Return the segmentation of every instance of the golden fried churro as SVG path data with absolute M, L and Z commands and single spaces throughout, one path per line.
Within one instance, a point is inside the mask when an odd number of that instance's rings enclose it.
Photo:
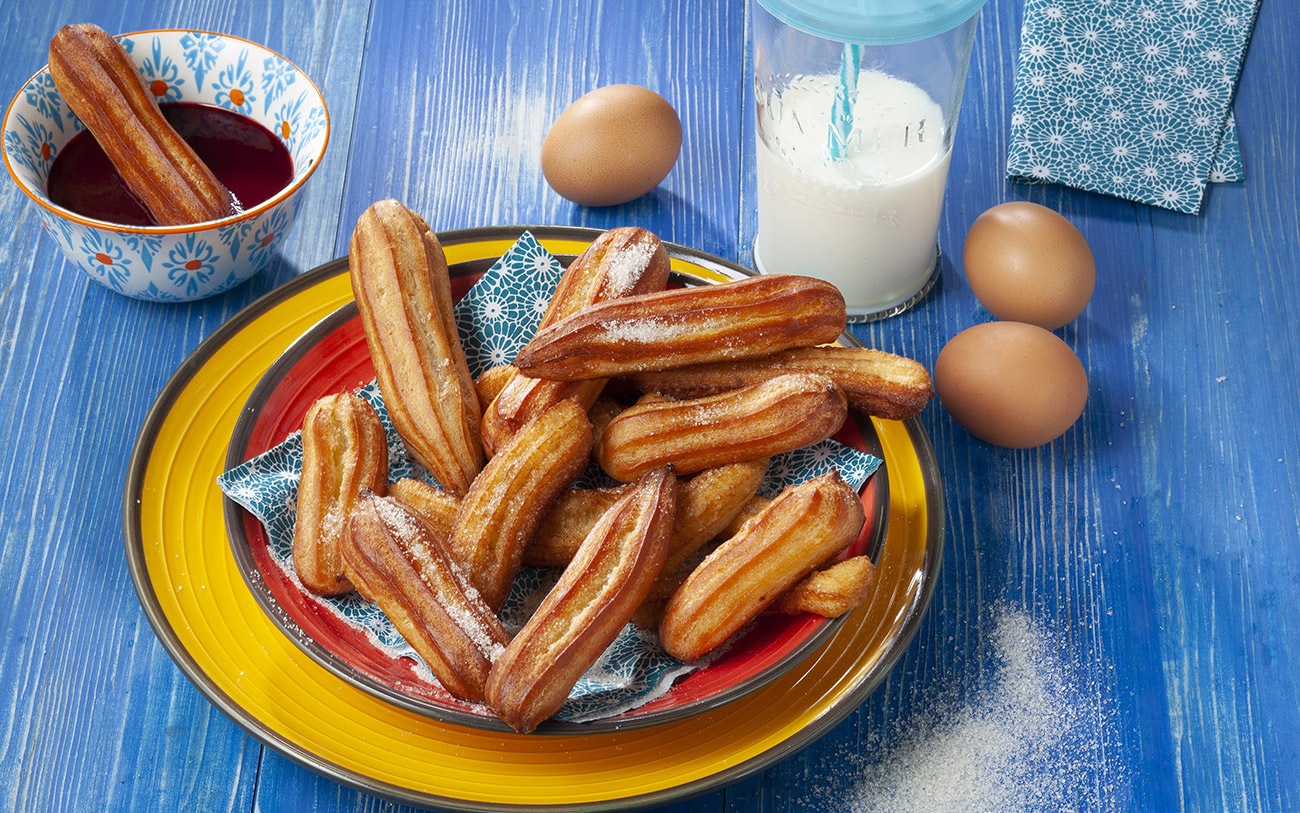
M 397 629 L 452 695 L 471 701 L 481 700 L 491 661 L 501 653 L 509 638 L 500 622 L 471 585 L 431 526 L 401 502 L 365 491 L 349 519 L 342 546 L 344 560 Z
M 385 495 L 402 502 L 418 513 L 429 523 L 442 539 L 449 539 L 460 502 L 456 497 L 445 491 L 418 480 L 406 477 L 395 482 L 388 484 Z
M 785 490 L 764 512 L 751 521 L 744 533 L 723 543 L 697 566 L 667 604 L 660 627 L 661 642 L 668 652 L 684 662 L 693 662 L 726 641 L 785 591 L 829 557 L 842 550 L 857 537 L 866 520 L 859 496 L 834 472 Z
M 153 94 L 146 88 L 135 64 L 120 44 L 98 26 L 87 24 L 65 25 L 51 41 L 49 51 L 49 72 L 69 108 L 92 134 L 124 182 L 160 226 L 186 225 L 223 218 L 236 213 L 236 202 L 226 188 L 165 119 Z
M 318 399 L 305 413 L 302 429 L 303 461 L 297 501 L 292 551 L 295 570 L 304 587 L 318 595 L 343 595 L 354 588 L 345 575 L 338 547 L 345 520 L 363 487 L 382 493 L 387 480 L 388 462 L 385 434 L 377 413 L 366 401 L 352 394 L 337 394 Z
M 483 372 L 475 380 L 475 389 L 480 403 L 481 411 L 486 411 L 492 401 L 512 378 L 518 375 L 518 370 L 511 365 L 498 365 Z
M 557 286 L 541 324 L 543 328 L 592 304 L 622 297 L 664 290 L 669 276 L 669 257 L 658 237 L 642 228 L 624 227 L 603 232 L 566 270 Z M 557 382 L 517 374 L 506 383 L 484 413 L 482 428 L 484 446 L 490 455 L 527 421 L 561 399 L 573 399 L 586 408 L 591 407 L 605 385 L 604 379 L 576 382 Z
M 847 324 L 842 294 L 831 284 L 803 276 L 766 275 L 715 285 L 670 290 L 601 302 L 538 331 L 516 357 L 515 364 L 525 375 L 558 380 L 592 379 L 706 363 L 767 356 L 789 348 L 821 344 L 835 340 Z
M 639 402 L 613 419 L 602 434 L 596 453 L 605 472 L 624 483 L 651 469 L 670 464 L 678 475 L 687 475 L 716 466 L 766 457 L 806 446 L 834 434 L 843 423 L 848 413 L 843 394 L 826 377 L 791 373 L 757 385 L 714 396 L 690 400 Z
M 487 706 L 518 732 L 527 733 L 558 710 L 583 672 L 602 654 L 647 595 L 662 566 L 673 517 L 676 480 L 665 468 L 642 476 L 633 490 L 607 511 L 588 536 L 554 588 L 492 666 L 485 690 Z
M 838 617 L 864 604 L 870 596 L 875 576 L 875 568 L 867 556 L 856 556 L 839 561 L 827 568 L 813 572 L 781 595 L 772 607 L 778 612 L 789 614 L 810 613 L 826 617 Z
M 457 514 L 449 547 L 489 606 L 499 610 L 520 567 L 524 548 L 558 496 L 586 466 L 591 452 L 591 433 L 584 409 L 572 401 L 561 401 L 524 425 L 488 463 L 463 498 Z
M 443 487 L 455 494 L 464 494 L 482 465 L 482 452 L 479 431 L 479 404 L 453 317 L 447 265 L 441 246 L 424 220 L 394 199 L 375 202 L 360 217 L 352 235 L 349 253 L 351 281 L 383 399 L 395 428 L 414 458 L 429 470 Z
M 850 408 L 862 413 L 892 420 L 903 420 L 918 414 L 933 396 L 933 384 L 924 366 L 914 360 L 872 349 L 819 346 L 787 350 L 766 358 L 694 366 L 659 372 L 638 373 L 630 376 L 635 386 L 645 392 L 656 392 L 677 397 L 696 397 L 715 394 L 762 382 L 780 374 L 799 372 L 826 375 L 845 393 Z
M 602 515 L 631 489 L 631 484 L 616 488 L 600 489 L 567 489 L 556 501 L 537 529 L 532 539 L 524 549 L 523 565 L 537 567 L 564 567 L 571 561 L 578 548 Z

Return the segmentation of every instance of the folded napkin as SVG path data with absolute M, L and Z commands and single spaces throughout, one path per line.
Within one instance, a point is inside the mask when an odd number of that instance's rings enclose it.
M 535 332 L 564 267 L 526 232 L 457 304 L 455 315 L 471 371 L 476 377 L 491 366 L 509 362 Z M 685 665 L 664 652 L 655 634 L 628 624 L 600 660 L 582 678 L 555 719 L 578 723 L 613 716 L 644 704 L 666 693 L 676 678 L 704 664 Z M 302 456 L 301 432 L 295 432 L 271 450 L 217 477 L 222 492 L 251 512 L 266 528 L 272 560 L 295 582 L 291 545 Z M 773 459 L 760 493 L 773 497 L 788 485 L 800 483 L 836 468 L 851 486 L 858 489 L 883 462 L 877 458 L 829 440 Z M 378 608 L 354 594 L 336 598 L 317 597 L 317 601 L 396 657 L 419 658 Z M 501 614 L 509 632 L 517 631 L 560 573 L 555 570 L 527 569 L 521 573 Z M 435 484 L 431 475 L 410 458 L 392 425 L 375 382 L 357 392 L 377 409 L 388 438 L 390 482 L 409 476 Z M 595 488 L 613 482 L 595 466 L 582 475 L 576 485 Z
M 1242 161 L 1229 107 L 1260 0 L 1026 0 L 1012 118 L 1007 173 L 1012 180 L 1051 181 L 1189 213 L 1199 212 L 1207 182 L 1242 179 Z

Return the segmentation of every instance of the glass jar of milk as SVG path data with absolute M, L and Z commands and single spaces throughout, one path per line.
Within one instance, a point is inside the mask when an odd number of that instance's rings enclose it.
M 758 225 L 753 258 L 759 272 L 801 274 L 829 280 L 843 292 L 851 321 L 869 321 L 902 312 L 926 296 L 939 274 L 937 238 L 951 150 L 978 12 L 986 0 L 755 0 L 752 6 L 757 132 Z

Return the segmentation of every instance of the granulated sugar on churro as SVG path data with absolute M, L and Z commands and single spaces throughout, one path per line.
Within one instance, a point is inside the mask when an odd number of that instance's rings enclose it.
M 691 325 L 682 321 L 656 317 L 637 320 L 612 321 L 604 325 L 606 337 L 611 341 L 644 345 L 652 345 L 658 342 L 666 342 L 692 329 Z
M 631 294 L 635 286 L 641 279 L 645 269 L 659 246 L 658 242 L 644 241 L 642 242 L 628 242 L 622 250 L 616 254 L 608 266 L 606 298 L 611 299 Z
M 401 539 L 417 538 L 421 532 L 415 520 L 404 510 L 399 508 L 387 499 L 379 499 L 374 502 L 375 511 L 383 522 L 391 528 L 395 535 Z
M 428 575 L 437 565 L 433 562 L 431 551 L 426 547 L 424 534 L 415 518 L 386 499 L 374 500 L 375 509 L 385 524 L 392 528 L 402 549 L 414 565 L 424 584 L 436 593 L 440 590 L 439 584 L 431 580 Z M 504 650 L 504 646 L 493 639 L 491 631 L 458 601 L 443 601 L 441 605 L 451 618 L 472 641 L 489 661 L 495 660 Z M 483 600 L 453 559 L 446 557 L 445 563 L 455 575 L 461 589 L 471 602 Z
M 804 809 L 848 813 L 958 811 L 965 813 L 1026 813 L 1041 811 L 1117 811 L 1131 808 L 1132 786 L 1115 756 L 1122 743 L 1111 704 L 1091 665 L 1069 662 L 1058 641 L 1045 628 L 1022 611 L 1003 606 L 994 610 L 991 634 L 992 679 L 979 681 L 986 687 L 968 700 L 931 701 L 930 710 L 898 719 L 886 737 L 874 732 L 855 752 L 829 755 L 837 764 L 818 772 L 825 780 L 811 790 Z

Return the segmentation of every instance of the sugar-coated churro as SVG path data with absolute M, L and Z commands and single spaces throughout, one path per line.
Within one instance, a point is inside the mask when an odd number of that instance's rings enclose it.
M 589 462 L 592 439 L 585 411 L 573 401 L 561 401 L 524 425 L 486 465 L 460 503 L 449 547 L 489 606 L 499 610 L 520 567 L 524 548 L 555 500 Z
M 413 647 L 448 692 L 468 701 L 479 701 L 493 659 L 499 656 L 510 639 L 499 620 L 470 584 L 468 578 L 452 558 L 437 532 L 415 512 L 399 501 L 364 491 L 349 519 L 342 546 L 343 560 L 408 643 Z
M 834 342 L 847 324 L 844 300 L 834 285 L 808 277 L 768 275 L 714 285 L 676 289 L 612 300 L 593 305 L 538 331 L 516 357 L 515 364 L 525 375 L 558 380 L 592 379 L 706 363 L 767 356 L 789 348 Z
M 686 475 L 721 465 L 766 457 L 806 446 L 830 436 L 839 429 L 848 414 L 843 394 L 825 377 L 790 373 L 760 384 L 719 395 L 680 401 L 646 399 L 618 414 L 601 434 L 597 455 L 604 470 L 614 478 L 625 482 L 652 468 L 670 464 L 678 475 Z

